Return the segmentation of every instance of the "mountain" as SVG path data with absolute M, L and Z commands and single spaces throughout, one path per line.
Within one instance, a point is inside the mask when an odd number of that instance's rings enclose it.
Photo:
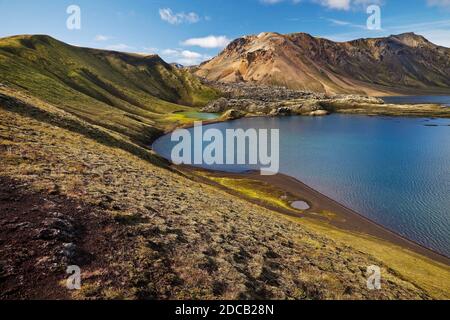
M 136 140 L 148 141 L 155 131 L 155 125 L 164 122 L 165 114 L 177 111 L 182 111 L 191 106 L 201 107 L 217 95 L 217 91 L 202 85 L 197 78 L 188 71 L 171 66 L 156 55 L 145 56 L 118 52 L 84 48 L 72 46 L 45 35 L 23 35 L 0 39 L 0 83 L 52 104 L 81 118 L 131 137 Z
M 312 300 L 325 299 L 450 299 L 450 270 L 448 266 L 388 241 L 362 233 L 359 227 L 337 228 L 345 219 L 322 204 L 311 214 L 292 210 L 291 205 L 297 196 L 251 175 L 241 178 L 169 166 L 145 145 L 170 125 L 177 127 L 184 114 L 174 111 L 191 110 L 219 93 L 203 85 L 185 69 L 179 70 L 168 65 L 157 56 L 142 57 L 138 55 L 73 47 L 46 36 L 21 36 L 0 40 L 0 299 L 84 299 L 91 300 L 150 299 L 173 300 L 194 299 L 219 300 L 230 299 L 262 300 L 269 299 Z M 82 290 L 67 290 L 62 281 L 68 265 L 79 265 L 83 273 Z M 367 290 L 366 267 L 378 265 L 383 275 L 383 290 Z M 284 95 L 281 90 L 260 89 L 259 96 L 273 99 Z
M 225 50 L 216 57 L 200 66 L 196 74 L 207 79 L 226 82 L 252 82 L 265 84 L 286 86 L 292 89 L 298 89 L 332 93 L 354 93 L 375 95 L 413 92 L 450 93 L 450 49 L 434 45 L 423 37 L 412 33 L 401 34 L 385 38 L 363 39 L 340 43 L 302 33 L 297 33 L 284 35 L 276 33 L 262 33 L 256 36 L 246 36 L 233 41 Z

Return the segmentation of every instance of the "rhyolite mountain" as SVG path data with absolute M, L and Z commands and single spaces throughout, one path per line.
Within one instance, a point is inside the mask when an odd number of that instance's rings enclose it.
M 271 85 L 280 85 L 295 89 L 334 93 L 357 93 L 375 95 L 402 93 L 450 93 L 450 49 L 433 44 L 423 37 L 412 33 L 407 33 L 384 38 L 362 39 L 346 42 L 336 42 L 302 33 L 284 34 L 272 33 L 260 33 L 262 34 L 242 37 L 231 42 L 226 49 L 213 59 L 202 64 L 195 73 L 200 76 L 212 80 L 226 82 L 250 82 Z

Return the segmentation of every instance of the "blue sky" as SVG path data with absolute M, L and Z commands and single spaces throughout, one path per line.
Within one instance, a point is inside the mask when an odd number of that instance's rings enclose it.
M 13 0 L 0 0 L 0 37 L 21 34 L 48 34 L 58 39 L 75 45 L 141 53 L 157 53 L 169 62 L 177 62 L 187 65 L 196 64 L 215 55 L 231 40 L 244 35 L 270 31 L 283 33 L 304 32 L 338 41 L 344 41 L 364 37 L 375 37 L 406 32 L 414 32 L 426 36 L 430 41 L 450 48 L 450 0 L 253 0 L 108 0 Z M 369 4 L 378 4 L 381 9 L 381 30 L 367 30 L 366 23 L 369 16 L 366 11 Z M 68 15 L 66 11 L 70 5 L 77 5 L 81 10 L 81 30 L 70 30 L 65 26 Z

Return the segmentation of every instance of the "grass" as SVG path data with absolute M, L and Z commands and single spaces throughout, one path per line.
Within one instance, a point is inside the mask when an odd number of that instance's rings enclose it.
M 310 219 L 304 219 L 296 222 L 305 225 L 315 231 L 326 235 L 334 240 L 350 246 L 366 254 L 371 254 L 391 268 L 407 280 L 428 291 L 437 299 L 450 299 L 450 268 L 447 266 L 405 249 L 380 239 L 366 235 L 341 230 L 330 225 Z
M 59 119 L 59 123 L 13 111 L 11 105 L 0 109 L 1 120 L 0 133 L 6 144 L 0 143 L 1 168 L 2 174 L 17 179 L 31 188 L 44 192 L 56 190 L 60 193 L 89 205 L 97 216 L 110 216 L 114 223 L 102 226 L 98 232 L 109 232 L 100 237 L 96 247 L 106 247 L 104 254 L 91 256 L 95 261 L 100 259 L 99 264 L 82 267 L 88 276 L 83 279 L 83 290 L 73 297 L 81 299 L 148 298 L 173 299 L 188 298 L 309 299 L 420 298 L 422 291 L 404 280 L 405 276 L 375 254 L 362 252 L 358 245 L 360 241 L 359 237 L 337 240 L 339 235 L 319 229 L 305 219 L 293 219 L 250 203 L 210 186 L 197 183 L 163 168 L 155 166 L 144 157 L 134 155 L 124 148 L 126 144 L 110 145 L 84 132 L 93 130 L 92 125 L 78 119 L 78 130 L 73 130 L 73 123 L 64 125 L 64 121 L 74 122 L 74 118 L 45 104 L 35 107 Z M 382 292 L 368 292 L 365 286 L 365 276 L 359 269 L 375 263 L 381 266 L 387 281 Z M 277 200 L 284 195 L 250 181 L 238 181 L 246 186 L 241 190 L 276 205 L 285 205 Z M 95 129 L 108 135 L 114 134 L 101 127 Z M 229 185 L 234 185 L 234 181 L 224 181 Z M 352 242 L 352 248 L 343 241 Z M 27 111 L 35 113 L 28 105 Z M 116 227 L 117 233 L 110 233 Z M 10 147 L 10 152 L 2 152 Z
M 423 117 L 427 118 L 431 117 L 450 118 L 450 112 L 449 108 L 444 106 L 431 104 L 411 105 L 397 105 L 387 104 L 383 105 L 371 104 L 354 104 L 346 102 L 321 102 L 321 104 L 327 111 L 348 114 L 374 115 L 381 116 L 390 116 L 413 117 Z
M 267 204 L 294 211 L 301 211 L 292 207 L 290 204 L 294 201 L 299 200 L 280 190 L 276 190 L 266 183 L 250 179 L 238 179 L 219 177 L 209 175 L 205 175 L 211 180 L 225 187 L 238 192 L 251 199 L 261 201 Z
M 135 141 L 144 144 L 149 142 L 149 138 L 153 138 L 158 130 L 165 131 L 164 125 L 176 120 L 167 115 L 175 112 L 196 110 L 211 100 L 219 96 L 219 92 L 204 85 L 187 71 L 172 67 L 156 56 L 147 56 L 75 47 L 46 36 L 17 36 L 0 39 L 0 66 L 1 82 L 11 88 L 22 91 L 42 100 L 53 104 L 66 111 L 92 123 L 130 137 Z
M 168 128 L 196 120 L 195 116 L 186 114 L 219 94 L 203 86 L 185 71 L 172 68 L 158 58 L 72 47 L 45 36 L 22 36 L 0 39 L 0 73 L 7 88 L 0 88 L 0 149 L 2 174 L 28 183 L 31 187 L 41 191 L 55 191 L 97 207 L 105 196 L 111 197 L 111 207 L 96 212 L 102 215 L 111 215 L 116 223 L 129 232 L 126 237 L 121 233 L 115 238 L 106 237 L 109 244 L 122 249 L 112 251 L 105 269 L 120 265 L 119 272 L 124 282 L 116 287 L 109 279 L 89 280 L 79 298 L 149 297 L 148 291 L 160 298 L 243 298 L 322 298 L 377 297 L 375 293 L 366 293 L 363 283 L 365 278 L 357 269 L 373 262 L 373 256 L 384 266 L 389 280 L 388 289 L 380 293 L 382 298 L 415 296 L 419 290 L 409 283 L 415 284 L 438 298 L 450 298 L 450 268 L 378 239 L 343 231 L 311 219 L 291 217 L 267 210 L 211 187 L 195 183 L 171 172 L 147 149 L 141 146 Z M 247 197 L 275 207 L 292 210 L 289 203 L 298 199 L 253 180 L 208 177 L 214 181 Z M 217 295 L 211 289 L 217 281 L 225 283 L 224 292 Z M 346 286 L 352 286 L 353 293 L 346 294 Z
M 328 237 L 341 244 L 349 246 L 365 254 L 371 255 L 375 257 L 404 278 L 406 280 L 428 291 L 434 297 L 438 299 L 450 299 L 450 267 L 447 266 L 383 240 L 364 234 L 352 232 L 340 229 L 329 224 L 318 220 L 306 217 L 297 218 L 292 216 L 283 215 L 279 214 L 280 216 Z M 233 178 L 222 178 L 200 173 L 213 181 L 232 190 L 240 193 L 244 196 L 253 199 L 262 201 L 267 204 L 283 209 L 292 209 L 289 204 L 291 201 L 282 200 L 283 195 L 281 191 L 265 183 L 263 184 L 259 181 L 249 179 Z M 336 220 L 336 214 L 332 212 L 326 211 L 318 214 L 331 220 Z M 319 242 L 314 243 L 320 246 Z

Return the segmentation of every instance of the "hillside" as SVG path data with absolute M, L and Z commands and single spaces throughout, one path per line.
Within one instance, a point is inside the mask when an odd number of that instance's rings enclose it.
M 374 95 L 383 95 L 405 93 L 450 93 L 450 49 L 434 45 L 423 37 L 410 33 L 392 36 L 386 38 L 364 39 L 339 43 L 321 38 L 316 38 L 304 33 L 297 33 L 284 35 L 276 33 L 263 33 L 257 36 L 247 36 L 235 40 L 218 56 L 200 66 L 196 74 L 209 80 L 228 82 L 252 82 L 269 85 L 279 85 L 294 89 L 331 93 L 352 93 Z
M 202 106 L 211 98 L 216 96 L 217 92 L 204 86 L 188 72 L 171 66 L 155 55 L 146 56 L 117 52 L 75 47 L 56 40 L 48 36 L 35 35 L 31 36 L 18 36 L 0 39 L 0 83 L 22 91 L 51 103 L 57 104 L 60 108 L 89 121 L 117 131 L 143 143 L 147 143 L 157 130 L 155 127 L 164 122 L 165 115 L 170 112 L 188 110 L 180 105 L 196 107 Z

